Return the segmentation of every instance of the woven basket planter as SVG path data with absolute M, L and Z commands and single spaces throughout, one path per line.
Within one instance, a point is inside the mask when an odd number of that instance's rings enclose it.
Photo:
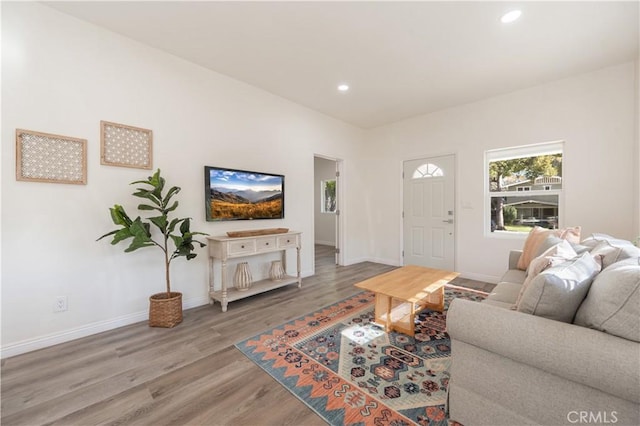
M 167 298 L 167 292 L 153 294 L 149 299 L 150 303 L 149 314 L 149 327 L 158 327 L 171 328 L 181 323 L 183 319 L 182 310 L 182 293 L 176 292 L 171 292 L 169 298 Z

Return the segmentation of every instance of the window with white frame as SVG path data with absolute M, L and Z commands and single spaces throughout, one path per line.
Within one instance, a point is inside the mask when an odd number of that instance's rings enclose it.
M 336 179 L 326 180 L 321 181 L 321 212 L 326 213 L 335 213 L 337 204 L 336 195 Z
M 552 229 L 559 228 L 560 202 L 563 190 L 562 177 L 563 142 L 554 142 L 486 151 L 485 156 L 485 173 L 487 209 L 488 218 L 485 222 L 492 232 L 510 234 L 527 233 L 534 225 Z

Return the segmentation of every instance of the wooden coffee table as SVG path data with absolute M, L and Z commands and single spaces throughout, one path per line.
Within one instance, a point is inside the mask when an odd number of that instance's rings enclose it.
M 355 286 L 375 293 L 375 323 L 384 327 L 387 332 L 394 330 L 411 336 L 415 335 L 414 326 L 415 313 L 425 308 L 442 312 L 444 308 L 444 285 L 459 275 L 460 273 L 418 266 L 408 265 L 355 284 Z

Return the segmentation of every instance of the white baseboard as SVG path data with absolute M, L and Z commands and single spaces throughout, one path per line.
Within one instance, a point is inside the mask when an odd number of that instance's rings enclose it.
M 344 265 L 342 266 L 350 266 L 359 263 L 367 261 L 367 259 L 365 258 L 357 258 L 353 259 L 345 259 L 344 261 Z
M 6 358 L 48 347 L 107 331 L 128 325 L 148 320 L 148 309 L 137 313 L 129 314 L 116 318 L 97 322 L 83 326 L 51 334 L 6 345 L 0 349 L 0 358 Z M 208 304 L 210 299 L 207 297 L 199 297 L 186 300 L 183 300 L 183 309 L 188 309 Z
M 366 258 L 362 257 L 364 258 L 349 259 L 345 261 L 345 265 L 343 266 L 348 266 L 364 262 L 371 262 L 376 263 L 393 266 L 400 266 L 400 265 L 397 261 L 388 259 L 376 258 Z
M 401 266 L 399 261 L 398 260 L 379 258 L 370 258 L 366 261 L 392 266 Z

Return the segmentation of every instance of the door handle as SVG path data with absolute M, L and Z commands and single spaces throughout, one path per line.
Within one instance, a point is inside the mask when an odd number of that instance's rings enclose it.
M 443 220 L 444 223 L 453 224 L 453 219 L 449 219 L 447 220 Z

